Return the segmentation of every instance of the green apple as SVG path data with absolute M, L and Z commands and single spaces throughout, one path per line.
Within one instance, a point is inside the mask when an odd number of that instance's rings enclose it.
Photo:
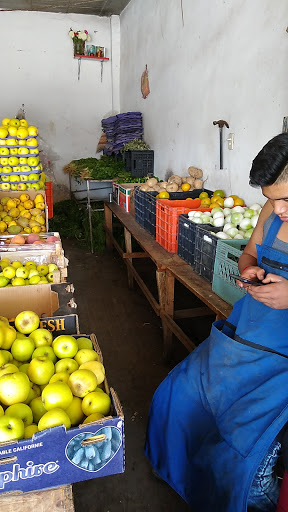
M 26 165 L 23 165 L 21 169 L 23 173 L 27 173 L 32 171 L 31 170 L 30 166 Z M 29 179 L 29 174 L 28 176 L 28 181 Z M 27 180 L 27 175 L 26 178 Z
M 80 370 L 80 369 L 73 372 L 69 377 L 68 384 L 74 396 L 78 396 L 78 397 L 82 398 L 92 391 L 94 391 L 97 386 L 97 380 L 95 375 L 92 371 L 84 369 Z
M 57 358 L 52 347 L 47 345 L 41 345 L 43 346 L 38 346 L 34 351 L 32 355 L 32 358 L 39 357 L 48 357 L 54 364 L 57 362 Z
M 2 170 L 3 173 L 12 173 L 13 171 L 12 172 L 12 167 L 7 165 L 3 167 Z M 3 175 L 2 178 L 3 180 Z
M 63 409 L 59 408 L 54 408 L 43 415 L 39 421 L 38 426 L 39 431 L 41 431 L 57 426 L 64 425 L 68 430 L 71 426 L 71 422 L 70 419 L 68 415 Z
M 25 267 L 29 268 L 31 270 L 32 268 L 36 270 L 36 265 L 34 261 L 28 261 L 25 263 Z
M 7 350 L 2 350 L 1 348 L 0 353 L 0 367 L 9 362 L 13 359 L 11 352 Z M 78 370 L 78 366 L 77 364 L 77 368 Z
M 12 344 L 16 338 L 16 331 L 12 326 L 8 325 L 4 322 L 0 322 L 0 347 L 5 350 L 9 350 L 11 348 Z
M 0 160 L 0 164 L 3 166 L 7 166 L 9 163 L 9 157 L 1 157 Z
M 16 260 L 11 263 L 11 264 L 16 270 L 24 265 L 19 261 Z M 17 274 L 15 275 L 18 277 L 24 277 L 22 276 L 17 276 Z
M 3 269 L 3 273 L 4 277 L 9 278 L 7 279 L 12 279 L 14 278 L 16 274 L 16 269 L 11 265 L 9 265 Z
M 26 427 L 25 426 L 24 433 L 24 439 L 29 439 L 33 437 L 34 433 L 38 432 L 38 426 L 36 424 L 32 424 Z
M 11 191 L 17 191 L 17 184 L 13 183 L 15 184 L 11 183 L 10 187 Z
M 10 182 L 14 183 L 19 182 L 20 182 L 20 175 L 19 177 L 16 173 L 15 175 L 11 175 L 10 178 Z
M 22 339 L 26 339 L 27 336 L 26 335 L 19 332 L 16 333 L 16 338 Z
M 10 148 L 10 155 L 17 155 L 18 153 L 18 148 Z
M 20 313 L 16 316 L 15 321 L 15 326 L 17 330 L 21 333 L 25 334 L 29 334 L 31 333 L 39 327 L 40 320 L 38 315 L 32 311 L 27 310 Z
M 66 358 L 59 360 L 55 365 L 55 372 L 58 373 L 66 372 L 67 373 L 70 375 L 71 374 L 79 368 L 79 366 L 77 362 L 74 359 L 70 358 Z
M 9 155 L 10 153 L 9 149 L 7 147 L 3 147 L 3 145 L 0 149 L 0 155 Z
M 20 173 L 21 171 L 21 166 L 14 166 L 13 168 L 13 172 L 16 173 Z
M 16 338 L 11 347 L 11 352 L 13 356 L 13 358 L 19 361 L 24 362 L 28 361 L 31 357 L 35 349 L 35 344 L 32 338 L 30 337 L 26 337 L 26 339 L 18 339 Z
M 8 407 L 5 411 L 5 415 L 7 416 L 19 418 L 23 421 L 24 425 L 24 427 L 31 425 L 33 421 L 33 416 L 31 408 L 27 405 L 23 403 L 17 403 L 19 404 L 14 404 Z
M 21 277 L 19 278 L 27 279 L 27 278 L 29 274 L 29 270 L 24 266 L 22 266 L 16 269 L 16 277 Z
M 17 277 L 13 278 L 11 282 L 12 284 L 12 286 L 25 286 L 25 280 L 21 277 Z
M 52 375 L 52 376 L 49 382 L 50 383 L 58 382 L 63 382 L 67 384 L 68 382 L 69 376 L 70 374 L 66 372 L 59 372 Z
M 49 283 L 53 283 L 53 272 L 51 272 L 47 274 L 46 277 Z
M 83 349 L 93 349 L 93 345 L 91 340 L 89 338 L 81 337 L 79 338 L 77 338 L 78 349 L 80 350 Z
M 38 283 L 39 285 L 42 284 L 48 284 L 48 280 L 43 276 Z
M 38 181 L 39 177 L 39 175 L 35 173 L 31 173 L 30 175 L 29 173 L 28 179 L 29 177 L 29 181 Z
M 33 156 L 29 156 L 27 160 L 28 165 L 34 167 L 38 165 L 39 161 L 39 157 Z
M 37 266 L 37 270 L 41 275 L 46 276 L 49 272 L 49 270 L 48 265 L 42 264 Z
M 24 436 L 24 425 L 23 421 L 19 418 L 15 418 L 4 415 L 4 416 L 0 417 L 0 443 L 16 440 L 22 439 Z
M 39 155 L 39 149 L 37 148 L 33 148 L 29 150 L 30 155 Z
M 18 154 L 22 155 L 26 155 L 29 154 L 29 149 L 25 147 L 20 147 L 22 148 L 18 148 Z
M 27 399 L 24 402 L 24 404 L 29 405 L 32 400 L 38 396 L 35 392 L 35 391 L 31 386 L 29 392 Z
M 0 288 L 5 287 L 7 286 L 10 280 L 1 275 L 0 278 Z
M 4 410 L 2 406 L 0 404 L 0 417 L 4 415 Z
M 29 284 L 31 285 L 35 285 L 39 284 L 39 283 L 41 279 L 39 275 L 34 275 L 30 278 L 29 279 Z
M 82 364 L 79 368 L 80 370 L 84 369 L 92 371 L 95 375 L 96 376 L 98 385 L 102 383 L 104 381 L 105 375 L 105 369 L 103 365 L 100 361 L 89 361 L 87 362 Z
M 54 271 L 54 270 L 58 270 L 58 266 L 56 264 L 52 264 L 52 263 L 48 265 L 49 274 L 50 273 Z
M 84 415 L 88 416 L 94 413 L 100 413 L 106 416 L 110 412 L 111 406 L 111 400 L 109 396 L 105 393 L 91 392 L 84 397 L 82 401 L 82 408 Z
M 28 279 L 29 279 L 34 276 L 39 276 L 39 273 L 36 268 L 31 268 L 29 271 Z
M 28 376 L 24 373 L 18 371 L 18 372 L 7 374 L 0 377 L 0 400 L 2 404 L 7 405 L 12 405 L 16 403 L 24 402 L 27 398 L 30 390 L 30 384 Z
M 76 354 L 78 350 L 78 346 L 77 342 L 75 338 L 69 335 L 61 335 L 57 337 L 53 340 L 52 346 L 54 351 L 56 355 L 59 359 L 66 358 L 73 358 Z
M 40 186 L 39 183 L 33 183 L 29 184 L 32 186 L 30 188 L 37 191 L 40 190 Z
M 85 418 L 85 421 L 84 419 L 83 424 L 91 423 L 99 420 L 105 417 L 104 416 L 104 415 L 100 413 L 94 413 Z
M 30 337 L 32 338 L 35 343 L 36 348 L 41 346 L 43 345 L 47 345 L 51 346 L 52 344 L 53 338 L 51 332 L 48 330 L 43 328 L 39 328 L 37 329 L 31 333 Z
M 79 365 L 79 366 L 87 362 L 91 361 L 95 361 L 95 360 L 99 361 L 99 357 L 97 353 L 92 349 L 79 349 L 74 358 L 76 360 Z
M 25 364 L 21 364 L 19 367 L 19 371 L 27 374 L 28 376 L 28 371 L 29 363 L 23 363 Z
M 24 183 L 18 183 L 17 186 L 17 191 L 25 191 L 26 189 L 26 184 Z M 20 179 L 21 181 L 21 177 L 20 175 Z
M 82 409 L 82 399 L 78 397 L 73 397 L 72 403 L 65 410 L 69 417 L 71 422 L 71 426 L 75 426 L 79 425 L 82 421 L 84 416 Z
M 73 395 L 69 385 L 63 382 L 57 381 L 59 382 L 50 383 L 46 386 L 42 392 L 42 400 L 43 404 L 47 411 L 56 408 L 60 408 L 65 410 L 72 403 L 73 399 Z
M 32 411 L 33 415 L 33 421 L 36 423 L 38 423 L 40 419 L 47 411 L 44 406 L 42 400 L 41 396 L 40 396 L 33 399 L 32 400 L 29 405 Z
M 20 176 L 20 181 L 25 182 L 27 181 L 27 176 L 23 174 L 18 175 Z M 26 186 L 27 188 L 28 183 Z
M 20 163 L 22 167 L 23 164 L 23 166 L 27 164 L 27 157 L 20 157 L 19 160 L 19 165 Z M 24 170 L 23 172 L 25 172 Z M 29 172 L 29 169 L 28 170 Z
M 52 361 L 47 357 L 37 357 L 31 360 L 28 370 L 28 376 L 31 381 L 36 384 L 41 385 L 47 385 L 54 372 L 54 365 Z
M 9 161 L 9 165 L 12 166 L 17 166 L 19 162 L 19 161 L 18 157 L 14 156 L 10 156 L 8 160 Z
M 18 367 L 11 362 L 5 364 L 0 367 L 0 377 L 1 377 L 6 374 L 13 373 L 15 373 L 19 371 Z

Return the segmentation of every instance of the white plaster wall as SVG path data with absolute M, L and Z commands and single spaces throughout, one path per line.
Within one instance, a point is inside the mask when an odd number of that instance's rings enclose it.
M 167 169 L 184 176 L 189 165 L 203 168 L 209 189 L 222 188 L 228 193 L 237 193 L 245 198 L 247 202 L 262 199 L 260 190 L 249 188 L 248 178 L 252 160 L 267 141 L 282 130 L 282 117 L 288 114 L 287 78 L 288 74 L 288 35 L 285 30 L 288 23 L 288 0 L 192 0 L 182 0 L 183 10 L 182 20 L 181 0 L 132 0 L 120 16 L 121 28 L 121 65 L 120 98 L 121 111 L 138 110 L 143 112 L 145 139 L 155 151 L 155 174 L 164 178 Z M 226 139 L 230 131 L 235 134 L 234 151 L 228 151 L 226 142 L 224 146 L 224 171 L 219 171 L 219 129 L 211 124 L 217 119 L 224 119 L 231 125 L 224 133 Z M 151 94 L 143 100 L 140 89 L 140 77 L 147 63 Z
M 84 15 L 13 11 L 14 12 L 0 12 L 1 104 L 0 117 L 14 117 L 24 102 L 28 122 L 37 126 L 46 151 L 51 162 L 56 182 L 60 184 L 68 184 L 68 176 L 62 172 L 63 166 L 72 160 L 87 157 L 95 157 L 97 144 L 101 133 L 101 119 L 114 113 L 114 109 L 119 110 L 119 43 L 117 51 L 116 44 L 119 40 L 119 17 L 114 15 L 113 20 L 103 17 Z M 82 59 L 81 64 L 80 80 L 78 82 L 78 60 L 73 58 L 73 44 L 68 34 L 70 27 L 77 31 L 87 29 L 92 38 L 91 44 L 107 47 L 109 60 L 103 64 L 103 79 L 101 83 L 101 61 Z M 115 41 L 112 57 L 111 40 Z M 112 63 L 117 67 L 112 73 Z M 112 74 L 114 78 L 114 83 L 112 88 Z

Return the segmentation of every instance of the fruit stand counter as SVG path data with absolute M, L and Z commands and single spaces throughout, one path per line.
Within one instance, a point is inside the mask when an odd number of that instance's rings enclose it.
M 74 512 L 73 496 L 72 491 L 72 485 L 68 485 L 45 491 L 33 492 L 25 494 L 12 494 L 8 493 L 1 496 L 0 499 L 0 509 L 7 512 L 53 512 L 58 510 L 62 512 Z
M 211 315 L 211 311 L 215 313 L 217 319 L 227 318 L 233 308 L 213 292 L 211 284 L 194 272 L 190 266 L 176 254 L 171 254 L 156 242 L 154 238 L 137 223 L 133 216 L 114 203 L 105 203 L 105 220 L 106 244 L 109 249 L 115 247 L 126 263 L 128 275 L 128 284 L 131 289 L 135 280 L 153 308 L 156 314 L 161 317 L 163 328 L 164 355 L 168 357 L 171 351 L 172 339 L 173 334 L 182 342 L 190 352 L 196 348 L 193 342 L 176 323 L 177 318 L 184 318 Z M 158 291 L 158 302 L 155 298 L 133 265 L 133 258 L 151 258 L 156 267 L 156 279 Z M 203 307 L 174 311 L 174 293 L 175 279 L 182 283 L 186 288 L 203 302 Z M 113 236 L 113 216 L 117 218 L 124 228 L 125 246 L 124 252 Z M 132 237 L 136 240 L 144 252 L 132 252 Z

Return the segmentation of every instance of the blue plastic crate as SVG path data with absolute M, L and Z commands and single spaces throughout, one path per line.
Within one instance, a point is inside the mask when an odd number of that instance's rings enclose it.
M 246 292 L 244 288 L 240 288 L 236 283 L 235 279 L 230 278 L 230 274 L 235 274 L 239 275 L 238 264 L 239 259 L 248 241 L 248 240 L 233 240 L 219 240 L 217 245 L 212 286 L 213 291 L 227 302 L 232 305 L 238 300 L 244 296 Z
M 195 239 L 196 235 L 196 228 L 197 224 L 188 219 L 188 214 L 184 214 L 179 216 L 178 239 L 178 255 L 194 268 Z

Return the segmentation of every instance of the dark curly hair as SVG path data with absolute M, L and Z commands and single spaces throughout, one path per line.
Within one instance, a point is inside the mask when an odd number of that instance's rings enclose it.
M 288 133 L 281 133 L 273 138 L 267 143 L 265 145 L 258 154 L 253 161 L 250 173 L 250 185 L 256 187 L 262 187 L 285 182 L 288 182 Z

